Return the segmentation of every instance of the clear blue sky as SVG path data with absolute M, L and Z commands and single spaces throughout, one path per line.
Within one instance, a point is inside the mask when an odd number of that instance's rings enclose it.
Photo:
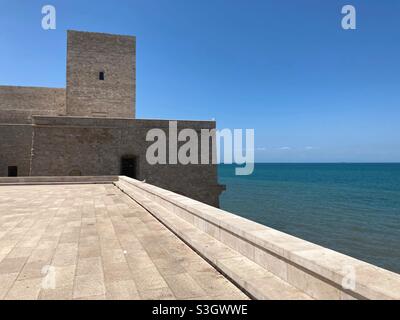
M 0 84 L 65 87 L 66 29 L 137 35 L 137 116 L 143 118 L 216 119 L 219 128 L 254 128 L 256 133 L 256 161 L 278 162 L 355 161 L 400 161 L 400 0 L 329 1 L 313 0 L 265 0 L 261 1 L 215 0 L 66 1 L 2 0 L 0 15 Z M 41 6 L 52 3 L 57 9 L 57 31 L 44 31 L 41 27 Z M 346 31 L 341 28 L 341 6 L 351 4 L 357 8 L 357 31 Z

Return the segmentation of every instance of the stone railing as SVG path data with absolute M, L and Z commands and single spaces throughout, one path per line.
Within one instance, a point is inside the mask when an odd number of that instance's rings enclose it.
M 261 283 L 256 278 L 246 274 L 251 274 L 252 270 L 245 271 L 241 275 L 224 265 L 226 252 L 231 250 L 241 254 L 248 260 L 310 297 L 316 299 L 400 299 L 400 275 L 292 236 L 235 215 L 163 189 L 126 177 L 120 177 L 116 185 L 123 191 L 149 211 L 170 228 L 201 255 L 205 256 L 213 265 L 227 275 L 237 284 L 254 297 L 265 297 L 264 292 L 260 292 Z M 207 238 L 193 232 L 193 227 L 207 235 Z M 202 245 L 201 241 L 196 242 L 196 238 L 206 240 L 210 245 Z M 185 222 L 180 229 L 177 219 Z M 272 290 L 266 285 L 263 290 Z M 208 238 L 218 240 L 213 243 Z

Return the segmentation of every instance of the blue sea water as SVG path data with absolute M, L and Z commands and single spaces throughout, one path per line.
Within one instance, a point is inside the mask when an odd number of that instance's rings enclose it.
M 220 199 L 221 208 L 265 225 L 387 269 L 400 274 L 400 164 L 260 164 L 255 165 L 255 172 L 249 176 L 234 176 L 235 165 L 219 165 L 219 181 L 227 187 Z

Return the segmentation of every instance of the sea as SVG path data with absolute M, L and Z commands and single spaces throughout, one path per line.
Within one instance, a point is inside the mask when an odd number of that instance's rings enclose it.
M 219 165 L 219 183 L 226 185 L 226 190 L 220 197 L 221 208 L 262 224 L 370 263 L 400 274 L 400 163 L 372 164 L 345 163 L 325 164 L 286 164 L 256 163 L 254 173 L 248 176 L 235 176 L 236 165 Z

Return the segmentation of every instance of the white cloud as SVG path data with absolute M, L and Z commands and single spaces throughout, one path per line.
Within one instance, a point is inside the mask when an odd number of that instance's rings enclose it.
M 291 147 L 280 147 L 279 150 L 291 150 Z

